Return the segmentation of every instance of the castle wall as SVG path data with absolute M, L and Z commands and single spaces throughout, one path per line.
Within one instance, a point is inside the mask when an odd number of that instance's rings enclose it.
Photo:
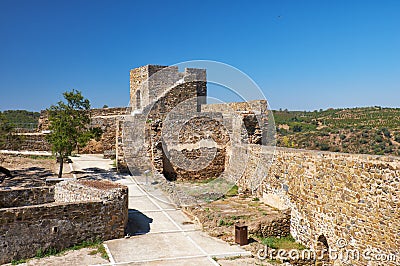
M 95 154 L 104 154 L 105 158 L 114 158 L 116 150 L 115 143 L 116 145 L 116 132 L 117 122 L 123 119 L 128 114 L 130 114 L 130 108 L 124 107 L 117 107 L 113 108 L 99 108 L 90 110 L 91 122 L 91 126 L 100 128 L 103 132 L 99 140 L 90 140 L 87 146 L 79 150 L 80 153 Z M 23 135 L 20 144 L 17 145 L 18 150 L 41 151 L 50 151 L 51 147 L 45 137 L 46 134 L 40 133 L 49 129 L 49 123 L 46 111 L 42 111 L 39 121 L 38 129 L 39 133 L 29 134 Z
M 128 188 L 106 181 L 63 181 L 56 185 L 54 190 L 48 190 L 47 197 L 54 197 L 55 201 L 46 203 L 43 197 L 32 196 L 46 193 L 47 188 L 31 188 L 37 192 L 7 191 L 13 195 L 21 193 L 29 196 L 37 205 L 13 207 L 0 209 L 0 263 L 5 263 L 15 260 L 32 257 L 40 250 L 44 252 L 50 248 L 61 250 L 84 241 L 105 240 L 123 237 L 128 215 Z
M 169 115 L 169 119 L 175 123 L 172 125 L 183 125 L 179 132 L 174 131 L 172 127 L 164 131 L 163 137 L 167 140 L 168 152 L 168 156 L 162 156 L 163 170 L 162 172 L 167 179 L 172 180 L 178 179 L 185 180 L 208 179 L 219 177 L 225 170 L 227 155 L 227 147 L 230 143 L 230 138 L 226 130 L 223 126 L 222 114 L 218 113 L 213 113 L 203 114 L 205 113 L 178 112 Z M 175 137 L 178 133 L 180 137 Z
M 206 71 L 203 69 L 197 69 L 187 68 L 184 72 L 179 72 L 178 66 L 171 66 L 147 65 L 130 70 L 130 105 L 133 110 L 141 111 L 148 105 L 156 101 L 166 93 L 174 86 L 187 82 L 206 81 Z
M 362 253 L 368 250 L 378 253 L 379 248 L 383 254 L 394 254 L 400 259 L 400 200 L 400 159 L 396 157 L 346 154 L 278 148 L 275 155 L 275 160 L 268 172 L 259 193 L 263 195 L 264 201 L 279 208 L 291 208 L 291 232 L 294 237 L 308 246 L 316 248 L 318 237 L 322 235 L 326 237 L 329 247 L 334 250 L 343 251 L 355 249 Z M 249 153 L 252 158 L 261 158 L 266 155 L 249 147 Z M 362 258 L 350 260 L 353 265 L 366 265 L 367 261 Z M 338 248 L 337 244 L 342 238 L 347 245 L 342 249 Z M 241 179 L 239 185 L 246 188 L 246 180 Z M 399 265 L 393 262 L 386 261 L 381 265 Z
M 255 101 L 243 102 L 222 103 L 218 104 L 205 104 L 201 105 L 201 112 L 219 112 L 223 114 L 228 117 L 234 113 L 241 117 L 241 122 L 244 126 L 246 130 L 242 137 L 247 143 L 252 144 L 266 144 L 268 135 L 268 126 L 269 112 L 267 108 L 267 104 L 266 100 L 253 100 Z
M 184 105 L 186 109 L 185 112 L 198 112 L 200 109 L 200 105 L 205 103 L 205 97 L 207 92 L 206 81 L 206 74 L 205 70 L 199 69 L 186 69 L 182 72 L 179 72 L 178 67 L 170 67 L 150 65 L 130 70 L 131 91 L 131 105 L 134 115 L 125 117 L 123 121 L 118 122 L 117 127 L 115 143 L 117 147 L 117 152 L 116 156 L 118 169 L 126 170 L 128 165 L 132 174 L 138 174 L 155 167 L 161 174 L 167 166 L 168 162 L 162 148 L 162 141 L 161 134 L 164 121 L 169 113 L 179 105 Z M 136 98 L 138 89 L 140 92 L 140 99 Z
M 196 111 L 198 104 L 198 96 L 203 96 L 206 92 L 206 82 L 187 82 L 176 86 L 170 89 L 156 101 L 153 104 L 146 107 L 141 114 L 135 114 L 129 117 L 126 117 L 122 127 L 122 134 L 123 150 L 124 157 L 118 154 L 118 162 L 123 164 L 124 159 L 128 162 L 131 172 L 135 174 L 151 169 L 153 164 L 156 169 L 161 172 L 163 171 L 163 158 L 161 133 L 164 121 L 169 113 L 180 104 L 183 103 L 181 108 L 185 108 L 186 112 L 191 112 Z

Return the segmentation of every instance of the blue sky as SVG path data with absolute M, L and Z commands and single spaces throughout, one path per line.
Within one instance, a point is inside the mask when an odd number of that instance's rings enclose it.
M 42 1 L 0 0 L 0 110 L 15 109 L 41 110 L 60 100 L 62 92 L 73 89 L 81 90 L 85 96 L 91 100 L 93 107 L 110 106 L 127 106 L 129 99 L 129 69 L 148 64 L 170 65 L 189 60 L 202 59 L 220 61 L 239 68 L 251 77 L 263 90 L 273 109 L 310 110 L 333 107 L 380 106 L 400 107 L 400 1 L 370 1 L 366 0 L 328 1 L 323 0 L 313 1 L 190 1 L 70 1 Z

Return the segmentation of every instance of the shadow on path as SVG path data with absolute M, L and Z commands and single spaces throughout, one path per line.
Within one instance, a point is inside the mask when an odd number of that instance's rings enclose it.
M 82 178 L 92 180 L 99 180 L 103 179 L 111 181 L 117 181 L 122 179 L 123 178 L 119 176 L 115 170 L 106 170 L 99 168 L 95 167 L 91 167 L 89 168 L 85 168 L 81 170 L 83 171 L 74 171 L 75 174 L 81 174 L 83 175 L 78 178 Z
M 3 182 L 0 187 L 18 187 L 22 188 L 42 186 L 46 185 L 45 179 L 49 177 L 57 177 L 54 173 L 48 169 L 43 168 L 39 167 L 30 167 L 16 170 L 11 170 L 12 177 L 5 177 Z
M 129 209 L 128 214 L 128 223 L 125 234 L 128 234 L 132 236 L 135 235 L 141 235 L 150 232 L 150 225 L 153 221 L 153 219 L 147 216 L 141 212 L 135 209 Z

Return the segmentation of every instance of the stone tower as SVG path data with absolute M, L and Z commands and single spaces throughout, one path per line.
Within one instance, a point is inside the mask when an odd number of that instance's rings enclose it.
M 189 82 L 195 82 L 199 84 L 198 94 L 192 97 L 200 97 L 199 104 L 205 104 L 205 97 L 201 96 L 206 96 L 206 70 L 202 69 L 186 68 L 183 72 L 179 72 L 178 67 L 174 66 L 147 65 L 130 70 L 130 106 L 134 113 L 141 113 L 144 108 L 155 101 L 173 87 L 177 86 L 177 85 Z

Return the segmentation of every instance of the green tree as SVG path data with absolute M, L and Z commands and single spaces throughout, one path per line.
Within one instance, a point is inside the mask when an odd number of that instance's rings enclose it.
M 48 139 L 52 147 L 52 151 L 58 158 L 60 164 L 58 177 L 62 178 L 63 165 L 64 159 L 71 155 L 72 152 L 80 145 L 85 145 L 90 139 L 90 130 L 89 126 L 90 122 L 90 102 L 82 96 L 81 92 L 73 89 L 72 91 L 63 93 L 66 102 L 61 101 L 47 109 L 50 124 L 49 128 L 51 132 L 48 136 Z

